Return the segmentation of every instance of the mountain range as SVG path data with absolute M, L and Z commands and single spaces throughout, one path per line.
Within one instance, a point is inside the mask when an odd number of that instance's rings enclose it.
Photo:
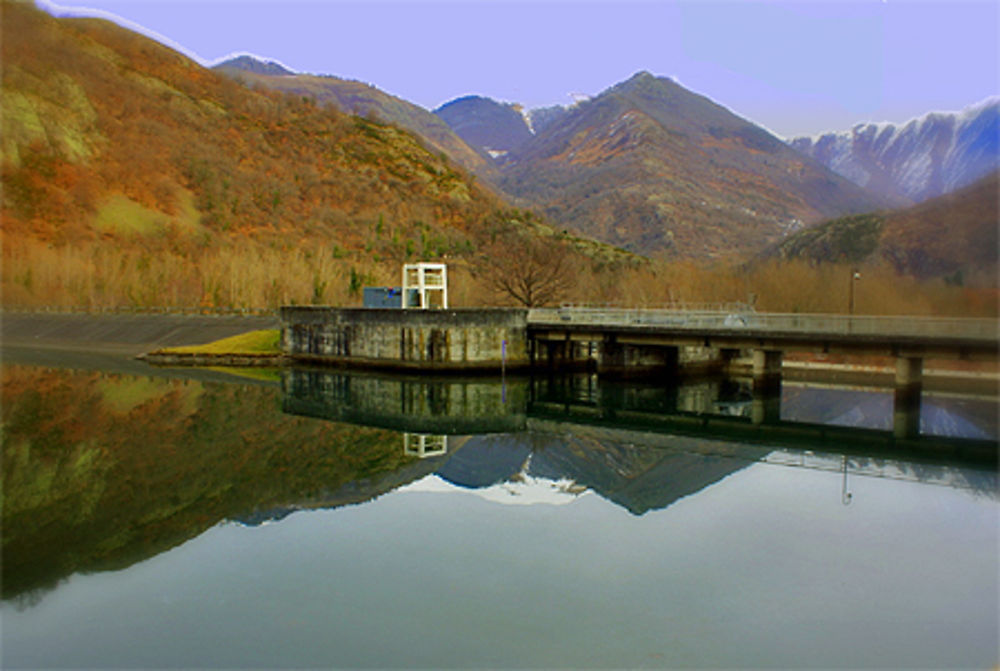
M 310 93 L 344 111 L 376 110 L 382 119 L 408 127 L 467 168 L 515 205 L 539 210 L 558 227 L 645 255 L 671 257 L 708 257 L 757 252 L 797 228 L 831 217 L 882 208 L 906 202 L 869 193 L 793 149 L 767 131 L 669 80 L 642 72 L 590 99 L 567 108 L 554 107 L 531 111 L 481 96 L 464 96 L 433 111 L 486 164 L 427 135 L 429 124 L 414 105 L 385 104 L 388 95 L 369 85 L 313 75 L 257 74 L 267 68 L 244 59 L 223 62 L 216 68 L 241 80 L 299 94 Z M 357 94 L 349 99 L 343 92 L 349 88 Z
M 918 202 L 955 191 L 1000 168 L 1000 97 L 993 97 L 958 112 L 932 112 L 902 124 L 884 123 L 861 123 L 848 130 L 792 139 L 790 143 L 793 148 L 818 160 L 854 183 L 879 193 Z
M 757 125 L 667 79 L 643 72 L 591 98 L 572 105 L 533 109 L 476 95 L 460 97 L 430 112 L 361 82 L 294 73 L 278 65 L 243 56 L 218 65 L 216 69 L 247 83 L 314 97 L 343 111 L 368 114 L 405 127 L 473 173 L 510 202 L 542 212 L 558 226 L 644 255 L 699 258 L 759 252 L 808 226 L 847 215 L 891 210 L 964 187 L 998 166 L 998 98 L 954 114 L 934 113 L 902 125 L 864 123 L 847 132 L 783 141 Z
M 714 257 L 755 251 L 804 225 L 831 217 L 891 206 L 893 201 L 871 194 L 791 148 L 765 130 L 667 78 L 641 72 L 594 97 L 550 116 L 525 140 L 509 135 L 497 187 L 518 202 L 538 209 L 559 226 L 641 254 L 666 257 Z M 474 141 L 473 105 L 467 105 L 467 114 L 457 122 L 451 114 L 445 119 L 468 141 Z
M 799 231 L 827 220 L 907 206 L 924 193 L 886 187 L 893 175 L 912 175 L 925 164 L 938 190 L 949 191 L 971 181 L 997 160 L 997 102 L 991 101 L 955 116 L 930 115 L 895 129 L 857 130 L 857 138 L 872 137 L 869 176 L 863 187 L 836 173 L 798 140 L 790 143 L 672 80 L 643 72 L 571 106 L 534 109 L 469 95 L 430 111 L 364 83 L 325 75 L 295 73 L 281 65 L 244 55 L 209 69 L 144 36 L 101 19 L 57 19 L 26 3 L 4 1 L 2 29 L 3 89 L 2 142 L 5 258 L 30 259 L 4 277 L 5 299 L 19 300 L 39 285 L 31 267 L 65 267 L 68 257 L 52 251 L 92 245 L 74 265 L 83 281 L 51 280 L 66 301 L 149 302 L 168 279 L 176 302 L 234 303 L 238 285 L 256 282 L 237 278 L 228 256 L 211 275 L 196 265 L 222 250 L 239 249 L 239 264 L 259 268 L 262 254 L 299 254 L 301 287 L 289 290 L 276 278 L 250 302 L 329 301 L 325 277 L 345 263 L 394 266 L 406 258 L 472 258 L 489 227 L 512 216 L 526 221 L 529 209 L 557 228 L 650 257 L 699 260 L 755 255 Z M 87 269 L 126 250 L 136 278 L 112 295 L 110 280 Z M 862 164 L 841 152 L 832 166 Z M 157 268 L 150 266 L 150 256 L 173 259 Z

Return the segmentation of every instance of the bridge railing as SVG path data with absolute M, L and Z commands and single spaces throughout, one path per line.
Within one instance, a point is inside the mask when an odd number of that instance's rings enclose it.
M 657 304 L 645 304 L 640 306 L 628 305 L 617 302 L 611 302 L 561 303 L 560 309 L 611 311 L 618 310 L 652 312 L 716 313 L 749 312 L 754 312 L 753 306 L 748 303 L 735 301 L 721 302 L 699 302 L 673 301 Z
M 788 333 L 873 336 L 898 336 L 998 341 L 998 321 L 993 319 L 947 318 L 932 317 L 807 314 L 760 313 L 751 311 L 597 308 L 568 306 L 557 308 L 533 308 L 528 311 L 528 325 L 553 325 L 643 327 L 696 331 Z

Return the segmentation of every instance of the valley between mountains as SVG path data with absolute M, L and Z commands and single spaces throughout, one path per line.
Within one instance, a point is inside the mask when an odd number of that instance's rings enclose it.
M 3 296 L 5 306 L 102 308 L 198 306 L 208 309 L 267 309 L 286 303 L 357 304 L 364 284 L 397 284 L 402 262 L 444 260 L 452 267 L 453 300 L 457 305 L 510 304 L 489 273 L 518 273 L 535 263 L 564 274 L 553 300 L 646 304 L 755 300 L 759 310 L 843 312 L 843 296 L 829 290 L 852 266 L 865 265 L 867 292 L 858 309 L 875 313 L 996 314 L 998 98 L 953 114 L 931 114 L 903 125 L 859 125 L 850 131 L 787 141 L 668 78 L 641 72 L 571 106 L 531 110 L 479 96 L 462 97 L 430 111 L 364 83 L 325 75 L 299 73 L 245 55 L 208 69 L 167 47 L 102 19 L 56 18 L 23 2 L 2 3 Z

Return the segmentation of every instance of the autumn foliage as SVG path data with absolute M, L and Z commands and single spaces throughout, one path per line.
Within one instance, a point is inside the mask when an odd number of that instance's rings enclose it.
M 516 240 L 506 281 L 538 259 L 538 266 L 558 270 L 556 290 L 528 302 L 572 302 L 644 305 L 745 301 L 755 296 L 757 309 L 808 312 L 845 312 L 849 267 L 779 259 L 747 267 L 740 258 L 708 262 L 651 260 L 555 231 L 530 213 L 513 209 L 444 156 L 427 150 L 418 138 L 397 126 L 339 112 L 300 95 L 248 88 L 136 33 L 98 19 L 57 19 L 22 2 L 3 2 L 0 41 L 3 96 L 2 133 L 2 299 L 4 307 L 140 308 L 271 309 L 284 304 L 358 305 L 363 284 L 398 284 L 401 263 L 444 259 L 449 264 L 454 306 L 511 303 L 483 271 L 502 259 L 495 231 L 507 229 Z M 996 291 L 965 288 L 939 280 L 918 281 L 899 277 L 892 268 L 877 265 L 865 269 L 856 295 L 859 313 L 995 315 Z
M 3 4 L 3 223 L 5 304 L 63 303 L 85 305 L 148 303 L 155 298 L 160 301 L 269 304 L 298 297 L 290 283 L 312 287 L 300 300 L 325 299 L 325 288 L 354 265 L 463 254 L 472 248 L 470 233 L 501 201 L 440 155 L 429 153 L 414 136 L 396 127 L 319 106 L 307 98 L 250 89 L 202 67 L 163 46 L 104 21 L 53 18 L 20 2 Z

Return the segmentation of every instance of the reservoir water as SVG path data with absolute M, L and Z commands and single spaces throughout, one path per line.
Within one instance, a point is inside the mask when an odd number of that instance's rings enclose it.
M 997 474 L 989 459 L 949 457 L 892 443 L 890 392 L 871 388 L 786 383 L 780 404 L 783 424 L 801 423 L 802 431 L 748 431 L 749 395 L 741 380 L 699 381 L 676 387 L 613 385 L 586 376 L 551 380 L 434 381 L 313 371 L 173 371 L 54 366 L 4 361 L 2 668 L 749 668 L 992 668 L 998 664 L 1000 537 Z M 922 428 L 926 441 L 996 441 L 997 398 L 924 394 Z

